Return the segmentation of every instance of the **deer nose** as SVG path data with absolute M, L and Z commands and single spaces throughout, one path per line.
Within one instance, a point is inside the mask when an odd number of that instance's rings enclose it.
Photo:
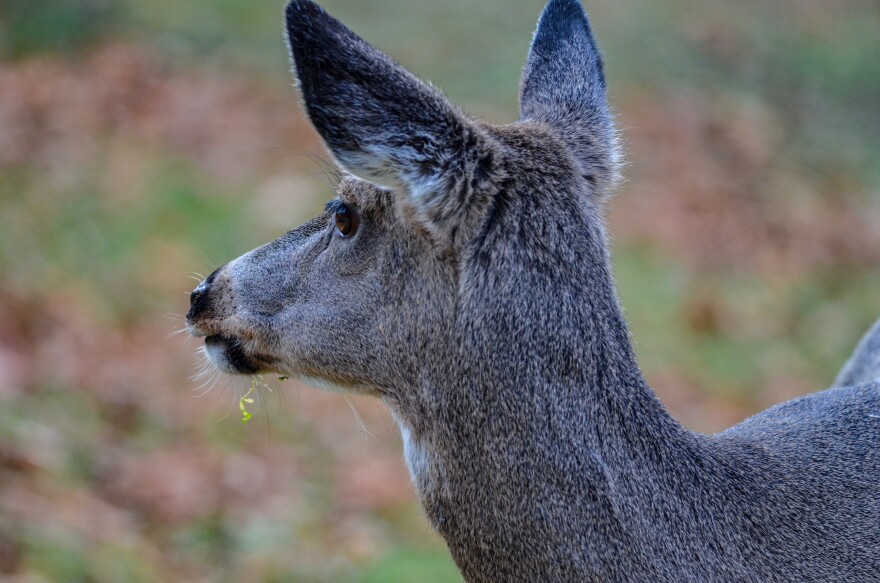
M 208 296 L 212 285 L 220 269 L 213 273 L 191 292 L 190 299 L 190 308 L 187 317 L 188 322 L 193 323 L 202 315 L 207 311 L 209 303 Z

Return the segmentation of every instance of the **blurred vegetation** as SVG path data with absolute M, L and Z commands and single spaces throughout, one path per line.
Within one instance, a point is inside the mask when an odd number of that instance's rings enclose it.
M 299 223 L 319 208 L 332 191 L 314 157 L 322 147 L 296 108 L 281 31 L 281 3 L 249 0 L 43 0 L 0 0 L 0 364 L 0 576 L 23 581 L 164 581 L 459 582 L 441 541 L 425 525 L 406 475 L 396 430 L 381 406 L 369 400 L 351 399 L 366 424 L 362 430 L 344 399 L 285 383 L 262 395 L 260 414 L 245 429 L 228 413 L 242 387 L 223 379 L 190 380 L 194 348 L 178 335 L 192 278 Z M 628 181 L 610 208 L 617 279 L 645 372 L 665 403 L 690 427 L 715 432 L 770 404 L 828 385 L 862 332 L 880 312 L 880 156 L 880 7 L 869 0 L 701 1 L 596 0 L 586 3 L 608 63 L 612 97 L 629 151 Z M 325 0 L 325 8 L 476 114 L 501 123 L 516 119 L 518 76 L 542 1 Z
M 93 44 L 102 37 L 113 32 L 115 27 L 124 20 L 121 6 L 109 0 L 42 0 L 38 3 L 18 0 L 0 0 L 0 54 L 12 58 L 38 53 L 74 51 Z

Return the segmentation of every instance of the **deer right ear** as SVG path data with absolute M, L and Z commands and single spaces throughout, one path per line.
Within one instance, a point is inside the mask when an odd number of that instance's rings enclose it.
M 602 197 L 610 193 L 618 178 L 619 166 L 616 134 L 611 113 L 606 100 L 606 83 L 602 58 L 594 39 L 588 18 L 579 0 L 550 0 L 541 16 L 522 76 L 520 98 L 521 119 L 542 121 L 553 127 L 572 149 L 581 164 L 584 178 L 592 185 L 596 195 Z
M 474 186 L 473 176 L 485 177 L 492 160 L 480 129 L 457 110 L 439 91 L 418 79 L 383 53 L 370 45 L 310 0 L 291 0 L 286 9 L 287 37 L 295 72 L 309 118 L 341 166 L 351 174 L 401 194 L 433 230 L 440 229 L 460 215 Z

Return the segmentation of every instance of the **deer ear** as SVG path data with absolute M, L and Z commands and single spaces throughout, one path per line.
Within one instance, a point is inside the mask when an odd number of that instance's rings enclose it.
M 402 192 L 427 215 L 433 216 L 449 210 L 449 205 L 465 203 L 467 198 L 453 191 L 472 183 L 469 177 L 475 170 L 474 163 L 483 158 L 481 131 L 452 105 L 438 90 L 420 80 L 362 39 L 310 0 L 291 0 L 286 9 L 287 36 L 292 60 L 309 118 L 341 166 L 353 175 L 394 191 Z
M 550 0 L 540 18 L 521 81 L 520 101 L 521 119 L 545 122 L 556 130 L 573 149 L 581 165 L 585 179 L 592 184 L 595 191 L 600 197 L 610 193 L 618 178 L 619 162 L 616 134 L 611 113 L 606 100 L 606 83 L 601 55 L 596 45 L 587 15 L 578 0 Z

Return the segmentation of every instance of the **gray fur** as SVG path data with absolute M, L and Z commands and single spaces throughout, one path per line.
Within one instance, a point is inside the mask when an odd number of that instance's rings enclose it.
M 313 221 L 219 269 L 195 294 L 189 320 L 193 334 L 206 336 L 211 357 L 223 370 L 277 372 L 380 397 L 391 409 L 401 425 L 407 463 L 429 520 L 444 538 L 467 582 L 725 582 L 880 581 L 880 387 L 873 376 L 879 351 L 873 339 L 863 344 L 840 387 L 776 406 L 717 436 L 697 435 L 678 424 L 655 397 L 638 368 L 612 279 L 601 207 L 617 175 L 615 133 L 605 97 L 604 73 L 588 21 L 577 0 L 551 0 L 542 17 L 522 83 L 522 120 L 500 127 L 468 118 L 435 89 L 422 83 L 308 0 L 292 0 L 286 14 L 291 53 L 308 115 L 336 158 L 350 174 L 338 187 L 339 200 Z M 333 214 L 342 204 L 360 217 L 360 229 L 346 239 L 336 232 Z

